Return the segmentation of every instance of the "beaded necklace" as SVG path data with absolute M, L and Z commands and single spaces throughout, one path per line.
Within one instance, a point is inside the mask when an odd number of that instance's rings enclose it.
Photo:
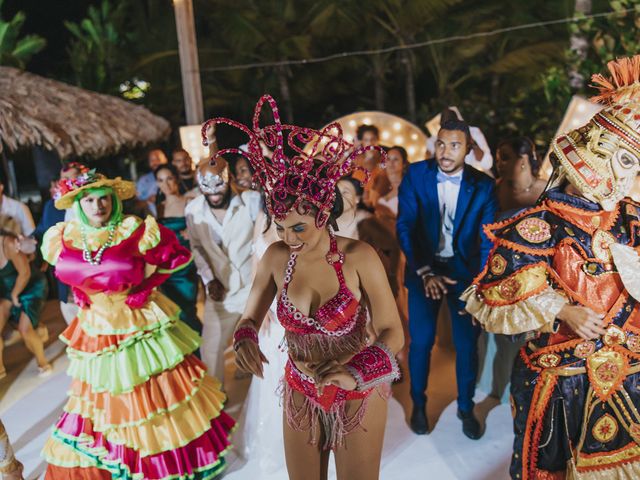
M 108 228 L 109 234 L 107 240 L 98 250 L 94 257 L 89 248 L 88 244 L 86 231 L 84 225 L 81 226 L 81 232 L 83 244 L 83 259 L 92 265 L 98 265 L 100 264 L 105 250 L 112 245 L 115 235 L 116 223 L 112 223 Z

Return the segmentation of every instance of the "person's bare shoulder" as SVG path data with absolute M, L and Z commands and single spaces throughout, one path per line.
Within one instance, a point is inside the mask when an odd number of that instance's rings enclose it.
M 363 241 L 344 237 L 337 237 L 338 245 L 339 250 L 345 253 L 346 256 L 352 257 L 359 262 L 370 260 L 373 255 L 377 259 L 377 254 L 371 245 Z
M 266 250 L 260 262 L 260 264 L 274 271 L 276 268 L 280 268 L 287 263 L 290 255 L 290 248 L 282 241 L 278 241 L 271 244 Z

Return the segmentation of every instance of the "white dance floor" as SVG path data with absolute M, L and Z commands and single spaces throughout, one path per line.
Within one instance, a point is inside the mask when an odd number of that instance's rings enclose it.
M 491 411 L 488 417 L 486 434 L 480 441 L 472 441 L 462 435 L 460 421 L 455 417 L 456 404 L 449 405 L 440 418 L 433 432 L 425 436 L 416 436 L 407 428 L 401 406 L 391 399 L 380 479 L 385 480 L 403 480 L 427 478 L 442 480 L 452 479 L 471 480 L 499 480 L 508 478 L 508 466 L 512 444 L 511 417 L 509 406 L 504 404 Z M 25 464 L 25 478 L 31 480 L 43 477 L 45 464 L 40 455 L 40 451 L 54 423 L 60 415 L 70 381 L 65 373 L 68 363 L 62 352 L 64 347 L 58 340 L 47 349 L 47 358 L 56 358 L 54 375 L 42 380 L 36 376 L 36 366 L 33 360 L 12 385 L 0 404 L 0 417 L 4 421 L 18 458 Z M 229 457 L 230 468 L 224 480 L 287 480 L 286 471 L 267 474 L 261 472 L 259 466 L 234 457 Z M 335 474 L 332 468 L 330 478 L 335 479 Z

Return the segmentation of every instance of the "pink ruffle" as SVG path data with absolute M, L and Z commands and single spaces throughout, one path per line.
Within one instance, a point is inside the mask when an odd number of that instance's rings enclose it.
M 90 435 L 94 441 L 84 444 L 88 450 L 99 449 L 105 449 L 108 453 L 99 459 L 104 463 L 115 463 L 126 465 L 131 474 L 142 474 L 145 479 L 160 479 L 175 476 L 187 475 L 218 463 L 220 456 L 230 447 L 229 436 L 236 422 L 224 412 L 211 421 L 211 428 L 199 437 L 182 447 L 142 458 L 138 452 L 123 445 L 109 442 L 102 433 L 94 431 L 90 420 L 75 414 L 64 413 L 61 417 L 56 426 L 59 431 L 67 436 L 77 438 L 83 435 Z

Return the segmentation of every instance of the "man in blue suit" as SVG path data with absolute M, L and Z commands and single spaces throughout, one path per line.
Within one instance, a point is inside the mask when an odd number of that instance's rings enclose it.
M 453 340 L 456 350 L 456 374 L 458 390 L 458 417 L 462 420 L 464 435 L 476 440 L 482 436 L 480 424 L 473 414 L 473 402 L 478 364 L 477 340 L 480 330 L 464 310 L 464 303 L 458 298 L 481 270 L 492 246 L 482 229 L 483 225 L 493 222 L 497 208 L 494 179 L 465 164 L 465 157 L 471 147 L 469 128 L 465 122 L 453 120 L 443 124 L 438 134 L 434 159 L 411 164 L 399 188 L 399 213 L 397 221 L 397 234 L 402 249 L 407 259 L 405 282 L 409 293 L 409 329 L 411 340 L 409 351 L 409 365 L 413 406 L 411 429 L 418 434 L 427 434 L 429 429 L 426 413 L 426 391 L 431 352 L 435 338 L 438 313 L 442 299 L 446 298 L 451 316 Z

